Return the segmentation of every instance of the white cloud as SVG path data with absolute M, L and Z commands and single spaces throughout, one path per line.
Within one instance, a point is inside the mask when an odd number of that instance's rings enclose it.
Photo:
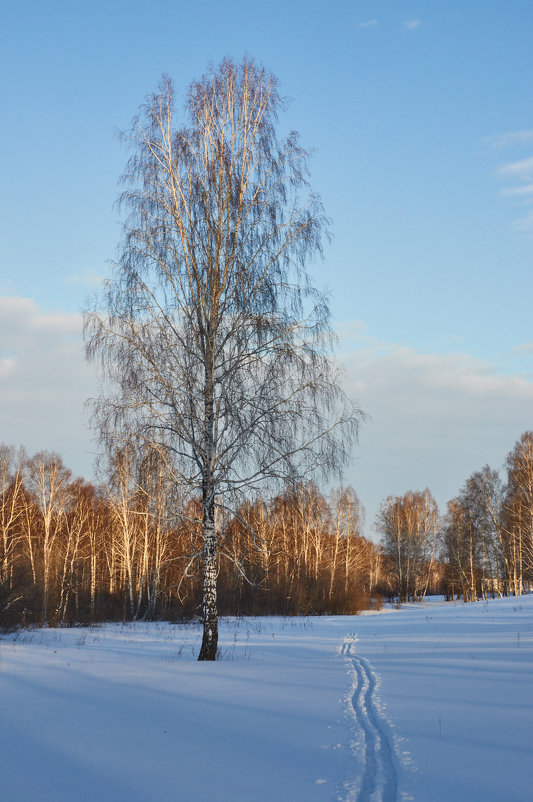
M 15 365 L 15 359 L 8 357 L 0 357 L 0 378 L 4 379 L 13 369 Z
M 368 524 L 372 525 L 379 503 L 388 495 L 397 495 L 428 486 L 435 496 L 443 513 L 447 501 L 454 496 L 471 473 L 487 463 L 500 470 L 506 456 L 522 432 L 533 427 L 533 382 L 520 373 L 502 375 L 494 364 L 456 353 L 435 355 L 419 353 L 410 348 L 361 338 L 360 347 L 343 356 L 346 369 L 346 389 L 370 416 L 370 421 L 363 426 L 354 462 L 347 478 L 356 488 L 368 511 Z M 531 360 L 524 350 L 523 360 Z
M 37 314 L 32 321 L 32 326 L 36 331 L 45 332 L 54 332 L 66 334 L 72 334 L 76 335 L 80 333 L 81 317 L 78 313 L 69 313 L 58 312 L 54 313 Z
M 528 158 L 501 166 L 498 172 L 502 176 L 524 181 L 529 181 L 533 180 L 533 157 L 528 157 Z
M 367 330 L 367 325 L 364 321 L 356 320 L 344 321 L 336 327 L 336 333 L 340 343 L 342 349 L 349 347 L 350 343 L 355 340 L 359 341 L 363 332 Z
M 33 300 L 29 298 L 13 297 L 4 297 L 0 299 L 0 335 L 5 336 L 12 325 L 16 325 L 19 320 L 28 316 L 35 314 L 38 310 L 37 306 Z
M 374 18 L 375 19 L 370 19 L 364 22 L 359 23 L 359 28 L 366 29 L 370 28 L 375 27 L 378 25 L 378 20 Z
M 57 451 L 62 454 L 67 464 L 73 471 L 91 478 L 93 461 L 91 436 L 87 428 L 87 414 L 84 408 L 84 401 L 96 392 L 96 377 L 84 360 L 81 315 L 58 311 L 51 313 L 41 310 L 31 298 L 3 297 L 0 301 L 0 402 L 0 442 L 22 445 L 32 452 L 42 449 Z
M 402 23 L 404 29 L 409 30 L 415 30 L 420 27 L 422 23 L 419 19 L 414 19 L 412 20 L 407 20 Z

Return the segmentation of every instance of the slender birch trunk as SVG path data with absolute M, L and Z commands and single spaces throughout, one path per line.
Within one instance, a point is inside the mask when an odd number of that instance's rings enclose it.
M 201 648 L 198 659 L 200 661 L 216 659 L 218 644 L 217 582 L 217 545 L 215 525 L 215 513 L 214 496 L 211 488 L 207 485 L 204 492 L 204 508 L 203 531 L 204 540 L 203 553 L 203 583 L 202 606 L 203 636 Z

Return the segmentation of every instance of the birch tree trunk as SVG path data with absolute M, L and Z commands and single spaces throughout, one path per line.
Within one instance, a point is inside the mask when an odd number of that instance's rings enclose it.
M 214 494 L 208 483 L 206 483 L 203 501 L 204 516 L 203 521 L 203 581 L 202 604 L 203 637 L 198 660 L 215 660 L 217 655 L 218 641 L 217 585 L 217 540 L 215 526 L 215 515 Z

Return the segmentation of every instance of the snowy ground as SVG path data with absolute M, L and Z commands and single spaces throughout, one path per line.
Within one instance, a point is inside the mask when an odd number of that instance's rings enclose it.
M 430 602 L 363 616 L 302 619 L 246 619 L 222 622 L 220 662 L 196 663 L 200 631 L 195 627 L 160 624 L 110 625 L 88 629 L 23 631 L 0 639 L 0 797 L 9 802 L 155 801 L 160 800 L 227 802 L 342 800 L 349 802 L 407 800 L 422 802 L 524 802 L 533 798 L 533 596 L 466 605 Z

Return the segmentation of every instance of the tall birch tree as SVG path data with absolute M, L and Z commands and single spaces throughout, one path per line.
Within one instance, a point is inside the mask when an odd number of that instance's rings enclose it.
M 305 480 L 318 471 L 326 475 L 344 464 L 359 421 L 359 411 L 343 395 L 331 356 L 332 335 L 326 298 L 312 286 L 305 266 L 320 253 L 327 226 L 320 200 L 308 185 L 308 156 L 293 131 L 283 140 L 276 135 L 277 114 L 285 108 L 274 76 L 248 58 L 237 64 L 227 58 L 189 86 L 182 122 L 176 123 L 173 83 L 164 76 L 158 91 L 146 100 L 125 139 L 133 151 L 123 177 L 122 207 L 127 213 L 119 259 L 104 295 L 86 315 L 87 354 L 103 367 L 107 391 L 95 404 L 95 414 L 104 442 L 133 441 L 172 453 L 175 478 L 191 497 L 201 499 L 203 522 L 203 638 L 199 659 L 214 660 L 217 649 L 216 579 L 218 539 L 216 509 L 227 510 L 276 483 Z

